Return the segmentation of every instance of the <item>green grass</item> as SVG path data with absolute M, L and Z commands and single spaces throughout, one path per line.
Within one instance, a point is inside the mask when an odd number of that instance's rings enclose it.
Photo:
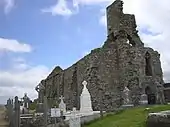
M 88 124 L 83 126 L 84 127 L 146 127 L 145 122 L 146 124 L 146 119 L 149 112 L 157 112 L 166 110 L 170 110 L 170 105 L 157 105 L 155 106 L 149 106 L 150 110 L 145 110 L 146 107 L 141 107 L 125 110 L 116 114 L 111 115 L 111 114 L 108 115 L 102 119 L 93 121 Z

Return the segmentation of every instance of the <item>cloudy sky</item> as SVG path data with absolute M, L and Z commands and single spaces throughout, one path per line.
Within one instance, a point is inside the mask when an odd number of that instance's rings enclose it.
M 0 103 L 4 103 L 8 97 L 16 95 L 21 97 L 26 91 L 31 98 L 36 98 L 36 93 L 34 89 L 41 79 L 45 78 L 54 67 L 58 65 L 64 68 L 66 68 L 81 58 L 93 49 L 101 46 L 106 39 L 106 27 L 105 8 L 115 0 L 0 0 Z M 161 53 L 161 60 L 164 73 L 164 78 L 166 82 L 170 81 L 170 58 L 170 50 L 167 49 L 170 47 L 169 39 L 170 35 L 170 7 L 169 9 L 170 1 L 168 0 L 124 0 L 124 12 L 127 13 L 135 14 L 141 38 L 147 47 L 149 46 L 157 50 Z

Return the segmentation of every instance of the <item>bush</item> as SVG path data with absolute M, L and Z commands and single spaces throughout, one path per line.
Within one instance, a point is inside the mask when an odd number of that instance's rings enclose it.
M 37 102 L 35 101 L 31 103 L 30 104 L 29 110 L 30 109 L 31 110 L 35 110 L 37 106 Z

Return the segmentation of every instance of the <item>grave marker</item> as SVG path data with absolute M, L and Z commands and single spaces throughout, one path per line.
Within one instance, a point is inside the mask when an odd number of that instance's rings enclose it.
M 62 95 L 59 99 L 61 100 L 59 106 L 59 107 L 61 111 L 61 112 L 66 113 L 66 105 L 63 100 L 64 100 L 64 97 Z
M 51 117 L 60 117 L 61 116 L 60 109 L 61 108 L 51 108 Z
M 73 108 L 73 111 L 71 116 L 69 120 L 69 127 L 81 127 L 81 123 L 80 118 L 79 116 L 76 116 L 76 108 Z

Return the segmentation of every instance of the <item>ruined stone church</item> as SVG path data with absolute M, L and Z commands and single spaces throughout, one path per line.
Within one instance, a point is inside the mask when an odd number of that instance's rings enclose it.
M 39 90 L 39 99 L 40 101 L 45 94 L 50 101 L 50 99 L 59 98 L 62 94 L 65 98 L 64 100 L 68 109 L 72 109 L 73 107 L 80 108 L 80 96 L 83 86 L 81 81 L 86 80 L 88 83 L 87 87 L 91 95 L 92 104 L 93 110 L 100 110 L 101 108 L 104 110 L 111 110 L 116 107 L 121 106 L 123 101 L 122 92 L 125 86 L 128 87 L 131 92 L 131 96 L 133 103 L 137 104 L 139 101 L 140 95 L 144 93 L 148 95 L 148 103 L 157 103 L 156 97 L 157 91 L 157 84 L 164 84 L 163 76 L 160 59 L 160 54 L 156 51 L 149 47 L 145 47 L 138 34 L 137 27 L 134 15 L 128 14 L 123 14 L 123 2 L 120 0 L 116 0 L 106 9 L 107 13 L 107 38 L 102 47 L 92 50 L 90 54 L 81 59 L 70 67 L 64 70 L 58 66 L 52 71 L 46 79 L 42 80 L 40 84 L 44 87 Z

